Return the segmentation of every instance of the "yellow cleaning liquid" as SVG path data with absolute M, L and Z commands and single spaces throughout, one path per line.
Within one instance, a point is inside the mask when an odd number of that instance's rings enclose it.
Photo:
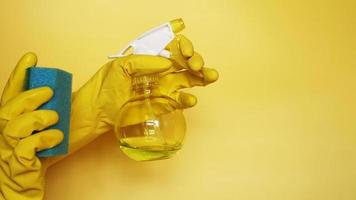
M 122 136 L 120 140 L 120 147 L 123 152 L 129 157 L 137 161 L 156 160 L 169 158 L 173 155 L 181 148 L 184 135 L 180 134 L 185 132 L 185 120 L 181 110 L 176 110 L 169 113 L 161 115 L 157 118 L 148 120 L 142 123 L 127 126 L 119 128 L 121 129 Z

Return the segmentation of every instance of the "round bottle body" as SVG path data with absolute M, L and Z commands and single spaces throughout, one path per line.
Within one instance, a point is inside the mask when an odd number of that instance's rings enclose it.
M 115 131 L 116 135 L 119 140 L 121 150 L 129 157 L 134 160 L 141 161 L 165 159 L 172 156 L 182 147 L 186 130 L 186 125 L 184 116 L 182 111 L 179 107 L 178 103 L 169 97 L 159 94 L 148 93 L 135 96 L 125 103 L 121 110 L 118 121 L 116 124 Z

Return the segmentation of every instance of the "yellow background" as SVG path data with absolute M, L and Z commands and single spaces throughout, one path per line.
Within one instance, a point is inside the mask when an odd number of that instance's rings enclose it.
M 106 56 L 117 52 L 131 40 L 148 29 L 179 16 L 185 20 L 187 27 L 183 33 L 193 41 L 197 51 L 202 53 L 208 66 L 218 68 L 221 80 L 207 88 L 196 88 L 189 90 L 199 97 L 199 105 L 185 112 L 188 122 L 188 134 L 185 146 L 176 157 L 169 160 L 139 163 L 130 160 L 121 153 L 113 134 L 107 134 L 52 168 L 47 175 L 47 200 L 60 200 L 166 199 L 173 200 L 183 199 L 310 200 L 356 200 L 356 1 L 315 1 L 267 1 L 213 0 L 150 1 L 78 0 L 44 1 L 0 1 L 0 54 L 1 66 L 0 81 L 2 90 L 11 70 L 21 55 L 28 51 L 35 51 L 39 57 L 39 66 L 58 67 L 74 73 L 74 88 L 81 86 L 107 60 Z

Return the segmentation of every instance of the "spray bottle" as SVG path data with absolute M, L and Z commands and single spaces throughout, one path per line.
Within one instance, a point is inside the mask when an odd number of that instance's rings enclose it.
M 159 78 L 158 74 L 151 74 L 132 77 L 132 91 L 131 98 L 122 106 L 115 128 L 115 133 L 119 141 L 121 150 L 130 158 L 139 161 L 155 160 L 168 158 L 175 154 L 183 145 L 186 129 L 185 119 L 181 109 L 177 102 L 173 99 L 163 94 L 159 90 Z M 108 58 L 115 58 L 124 56 L 130 53 L 134 54 L 145 55 L 161 56 L 169 58 L 173 55 L 164 48 L 175 38 L 175 34 L 185 28 L 182 19 L 177 19 L 159 26 L 148 31 L 133 41 L 125 48 L 117 54 Z

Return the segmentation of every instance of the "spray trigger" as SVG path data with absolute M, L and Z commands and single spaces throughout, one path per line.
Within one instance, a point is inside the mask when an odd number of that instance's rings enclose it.
M 146 32 L 137 38 L 121 51 L 117 54 L 109 56 L 109 58 L 116 58 L 125 56 L 130 54 L 141 55 L 164 56 L 162 57 L 170 58 L 170 52 L 164 49 L 175 37 L 175 33 L 179 32 L 180 30 L 184 29 L 184 23 L 181 19 L 177 19 L 170 22 L 165 23 Z

